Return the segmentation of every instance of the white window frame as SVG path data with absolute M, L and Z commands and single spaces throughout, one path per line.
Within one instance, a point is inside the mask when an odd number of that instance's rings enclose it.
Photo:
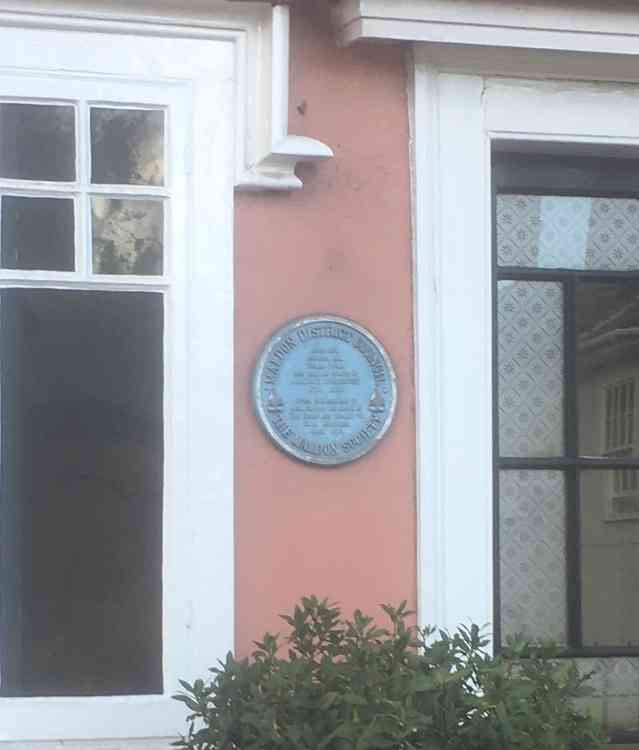
M 75 697 L 0 697 L 0 742 L 56 741 L 79 738 L 166 737 L 179 733 L 185 714 L 171 696 L 179 687 L 178 679 L 201 675 L 233 646 L 234 624 L 233 559 L 233 191 L 233 46 L 223 39 L 172 39 L 174 59 L 153 36 L 111 33 L 103 37 L 70 33 L 68 29 L 0 28 L 3 62 L 0 90 L 7 98 L 67 100 L 77 102 L 80 125 L 77 139 L 83 152 L 82 168 L 74 184 L 12 182 L 12 192 L 36 188 L 76 197 L 84 207 L 76 222 L 79 245 L 86 253 L 90 247 L 88 203 L 89 193 L 125 195 L 162 194 L 166 200 L 165 269 L 162 277 L 92 275 L 86 254 L 74 273 L 12 270 L 0 271 L 0 285 L 73 289 L 162 292 L 164 296 L 164 466 L 162 582 L 163 694 L 155 695 Z M 161 107 L 165 110 L 168 137 L 166 189 L 96 186 L 89 183 L 88 107 L 90 103 Z M 58 43 L 55 61 L 42 60 L 42 50 Z M 135 44 L 135 70 L 126 62 Z M 208 60 L 190 72 L 193 60 Z M 87 43 L 91 45 L 91 60 L 84 58 Z M 190 154 L 197 153 L 201 164 L 193 164 Z
M 167 361 L 173 363 L 165 373 L 166 453 L 171 455 L 165 480 L 165 542 L 163 566 L 164 695 L 81 698 L 0 698 L 0 749 L 7 750 L 54 746 L 114 748 L 128 747 L 163 748 L 185 727 L 185 708 L 170 698 L 180 677 L 195 679 L 234 647 L 233 323 L 234 313 L 233 262 L 234 189 L 293 190 L 303 185 L 294 172 L 298 162 L 329 158 L 333 153 L 323 142 L 288 134 L 289 12 L 287 6 L 258 3 L 233 3 L 217 0 L 0 0 L 0 33 L 10 31 L 11 44 L 16 44 L 16 65 L 27 70 L 43 70 L 36 54 L 31 64 L 21 46 L 21 34 L 52 32 L 60 42 L 59 54 L 48 56 L 47 75 L 62 80 L 78 66 L 68 62 L 64 34 L 76 32 L 98 33 L 95 49 L 88 43 L 80 73 L 91 75 L 104 43 L 113 45 L 109 64 L 97 68 L 104 81 L 130 80 L 132 73 L 118 45 L 135 38 L 141 60 L 147 49 L 153 58 L 151 80 L 174 88 L 194 112 L 179 171 L 190 202 L 189 217 L 176 215 L 177 198 L 173 189 L 173 237 L 181 248 L 164 277 L 175 285 L 166 309 Z M 159 281 L 148 277 L 123 284 L 123 278 L 113 280 L 121 288 L 147 288 Z M 198 52 L 181 56 L 174 48 L 186 45 Z M 59 279 L 61 287 L 78 281 Z M 50 49 L 46 36 L 40 50 Z M 89 277 L 82 283 L 94 289 Z
M 2 271 L 2 285 L 70 288 L 162 291 L 165 295 L 165 344 L 164 399 L 165 441 L 162 586 L 163 590 L 163 657 L 164 691 L 162 695 L 95 697 L 0 698 L 0 742 L 58 741 L 77 738 L 164 737 L 175 735 L 183 725 L 184 713 L 170 696 L 178 688 L 178 678 L 202 674 L 233 646 L 234 618 L 233 573 L 233 191 L 233 43 L 213 38 L 173 39 L 185 57 L 181 71 L 150 35 L 130 36 L 134 29 L 113 27 L 104 38 L 73 34 L 61 23 L 56 29 L 46 28 L 0 28 L 2 44 L 16 43 L 15 62 L 4 68 L 3 87 L 8 94 L 86 100 L 166 107 L 171 173 L 168 185 L 167 266 L 163 277 L 93 277 L 84 263 L 77 273 Z M 104 192 L 100 187 L 81 188 L 87 172 L 71 187 L 85 204 L 84 217 L 78 223 L 83 247 L 88 244 L 87 192 Z M 52 35 L 61 46 L 54 62 L 39 63 L 39 49 L 46 49 Z M 80 141 L 87 150 L 86 109 L 81 110 Z M 126 58 L 132 44 L 136 44 L 136 70 L 128 68 Z M 199 56 L 209 61 L 191 74 L 187 65 Z M 93 43 L 91 60 L 82 60 L 82 44 Z M 202 166 L 191 164 L 191 152 L 198 153 Z M 141 188 L 123 189 L 118 192 L 140 194 Z M 140 80 L 147 72 L 145 64 L 153 71 L 150 79 Z M 192 113 L 202 119 L 194 124 Z
M 608 153 L 629 150 L 639 156 L 639 87 L 519 78 L 498 78 L 491 75 L 492 63 L 488 62 L 488 73 L 471 74 L 448 69 L 446 65 L 433 65 L 432 47 L 415 45 L 413 93 L 416 294 L 415 298 L 418 402 L 419 592 L 420 621 L 452 629 L 471 620 L 483 625 L 494 622 L 493 599 L 494 540 L 493 535 L 493 462 L 492 303 L 491 148 L 498 143 L 534 143 L 566 153 Z M 457 479 L 463 469 L 464 483 Z

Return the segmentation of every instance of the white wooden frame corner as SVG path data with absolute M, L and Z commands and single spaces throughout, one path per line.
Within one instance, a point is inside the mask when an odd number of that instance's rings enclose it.
M 223 0 L 118 0 L 0 0 L 0 26 L 51 28 L 65 28 L 90 31 L 136 31 L 151 35 L 223 39 L 233 44 L 236 50 L 235 155 L 235 188 L 246 190 L 290 190 L 302 188 L 302 182 L 294 173 L 298 162 L 317 161 L 332 157 L 333 151 L 316 139 L 288 134 L 290 10 L 288 6 L 254 2 L 230 2 Z
M 105 9 L 104 0 L 64 0 L 55 4 L 57 12 L 42 13 L 41 2 L 0 0 L 0 26 L 3 90 L 10 93 L 9 78 L 19 95 L 38 99 L 60 95 L 85 105 L 93 100 L 165 106 L 170 116 L 168 186 L 172 204 L 168 226 L 170 254 L 166 278 L 151 281 L 139 278 L 50 280 L 48 285 L 81 288 L 158 288 L 165 293 L 165 368 L 164 375 L 165 457 L 163 523 L 163 693 L 157 695 L 0 697 L 0 749 L 54 748 L 69 740 L 88 748 L 135 747 L 158 750 L 183 726 L 184 713 L 171 698 L 181 676 L 191 680 L 234 647 L 233 432 L 233 201 L 235 126 L 236 43 L 241 42 L 242 32 L 228 30 L 232 19 L 218 20 L 225 28 L 212 28 L 210 19 L 177 11 L 171 16 L 142 16 L 114 1 Z M 214 557 L 203 576 L 193 578 L 194 562 L 209 557 L 211 542 L 206 530 L 216 528 L 218 535 Z M 41 278 L 16 279 L 16 284 L 43 283 Z M 49 40 L 54 39 L 56 55 L 46 58 Z M 200 159 L 194 169 L 188 157 L 193 151 Z M 222 400 L 210 394 L 226 394 Z

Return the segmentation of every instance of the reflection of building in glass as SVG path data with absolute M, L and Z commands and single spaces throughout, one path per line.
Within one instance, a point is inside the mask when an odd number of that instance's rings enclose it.
M 639 289 L 636 284 L 584 283 L 577 286 L 577 336 L 579 435 L 579 451 L 582 456 L 600 456 L 622 460 L 637 459 L 636 385 L 639 374 Z M 637 563 L 639 552 L 639 491 L 638 472 L 632 468 L 619 467 L 612 469 L 589 470 L 581 473 L 580 490 L 583 635 L 585 646 L 625 646 L 638 644 L 637 627 L 639 623 L 639 576 Z
M 600 669 L 603 675 L 594 699 L 609 728 L 639 727 L 638 703 L 639 645 L 639 494 L 637 401 L 639 377 L 639 280 L 631 272 L 639 269 L 639 201 L 635 199 L 507 193 L 496 198 L 498 283 L 496 287 L 498 416 L 497 431 L 499 582 L 499 623 L 502 642 L 515 633 L 536 639 L 550 639 L 579 653 L 581 667 Z
M 605 429 L 604 452 L 607 457 L 620 458 L 632 456 L 634 447 L 634 419 L 635 379 L 631 378 L 609 385 L 605 390 Z M 637 471 L 629 469 L 615 469 L 614 474 L 614 483 L 611 510 L 612 514 L 627 514 L 639 511 L 639 504 L 634 496 L 638 488 Z

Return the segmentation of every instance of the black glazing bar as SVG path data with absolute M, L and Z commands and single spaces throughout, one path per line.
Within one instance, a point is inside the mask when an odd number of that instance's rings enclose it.
M 639 656 L 639 647 L 634 645 L 626 647 L 618 646 L 607 646 L 593 647 L 569 648 L 563 649 L 560 654 L 560 658 L 598 658 L 635 657 Z
M 563 383 L 564 393 L 563 397 L 564 411 L 564 429 L 565 443 L 564 456 L 575 459 L 578 455 L 578 437 L 577 364 L 576 298 L 575 277 L 568 277 L 562 284 L 564 295 L 564 323 L 563 327 L 564 339 L 564 378 Z
M 498 280 L 547 281 L 563 281 L 581 278 L 602 283 L 611 282 L 619 282 L 636 283 L 639 279 L 639 270 L 618 271 L 610 270 L 586 270 L 564 269 L 511 266 L 500 266 L 497 272 Z
M 611 159 L 605 155 L 593 157 L 582 154 L 569 156 L 557 153 L 535 154 L 507 153 L 493 153 L 493 178 L 498 185 L 499 192 L 515 194 L 521 193 L 547 195 L 557 195 L 611 198 L 618 197 L 632 198 L 639 196 L 639 172 L 637 160 L 629 158 L 619 159 Z
M 598 658 L 634 658 L 639 657 L 639 648 L 635 645 L 625 647 L 619 646 L 584 647 L 576 648 L 568 646 L 564 648 L 558 647 L 557 652 L 557 658 L 561 659 Z
M 498 468 L 499 448 L 499 361 L 498 318 L 498 290 L 497 263 L 497 195 L 494 179 L 492 185 L 492 229 L 492 263 L 491 267 L 493 300 L 492 307 L 492 380 L 493 452 L 493 625 L 493 647 L 497 654 L 501 649 L 501 608 L 500 541 L 499 537 L 500 517 L 499 472 Z
M 635 730 L 628 731 L 616 730 L 609 733 L 609 743 L 616 745 L 634 745 L 639 743 L 639 731 Z
M 604 190 L 606 189 L 585 190 L 582 188 L 560 188 L 546 189 L 533 185 L 528 185 L 523 184 L 521 187 L 512 187 L 501 189 L 499 195 L 515 195 L 547 197 L 560 197 L 611 200 L 617 199 L 634 200 L 639 200 L 639 193 L 636 189 L 620 190 Z
M 579 543 L 579 533 L 578 482 L 577 469 L 574 465 L 564 474 L 565 480 L 566 548 L 566 579 L 568 642 L 571 647 L 579 648 L 581 644 L 581 585 Z M 562 285 L 564 293 L 564 399 L 564 418 L 565 456 L 574 459 L 578 456 L 578 425 L 579 421 L 577 391 L 578 368 L 577 355 L 576 292 L 576 282 L 573 276 L 565 279 Z
M 578 651 L 582 649 L 581 577 L 580 530 L 579 479 L 577 468 L 565 472 L 566 490 L 566 538 L 567 608 L 568 642 L 570 646 Z
M 506 457 L 498 459 L 498 468 L 502 469 L 533 470 L 564 470 L 574 467 L 585 469 L 639 469 L 639 458 L 626 457 L 622 458 L 591 457 L 561 458 L 535 458 Z

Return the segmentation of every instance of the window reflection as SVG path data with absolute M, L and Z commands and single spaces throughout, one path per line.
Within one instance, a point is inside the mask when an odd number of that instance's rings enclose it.
M 616 459 L 622 462 L 639 458 L 637 442 L 637 385 L 639 377 L 639 281 L 609 282 L 577 282 L 576 290 L 578 433 L 580 455 Z M 584 646 L 637 646 L 639 641 L 639 473 L 635 468 L 621 466 L 615 469 L 580 472 L 582 626 Z
M 635 199 L 516 194 L 497 196 L 497 247 L 498 261 L 501 266 L 513 266 L 583 270 L 630 270 L 639 268 L 639 200 Z
M 161 200 L 121 199 L 93 197 L 91 201 L 92 212 L 93 260 L 93 272 L 102 274 L 161 275 L 163 271 L 164 221 L 163 204 Z
M 160 186 L 164 184 L 164 112 L 159 110 L 141 110 L 101 108 L 93 107 L 91 113 L 92 183 L 97 184 L 123 184 Z
M 639 282 L 611 283 L 581 281 L 577 283 L 575 297 L 575 317 L 577 332 L 577 391 L 579 418 L 578 431 L 579 453 L 584 456 L 601 456 L 620 459 L 637 457 L 637 385 L 639 374 Z M 636 489 L 637 481 L 635 471 L 621 471 L 617 476 L 617 487 L 619 492 Z
M 161 589 L 163 445 L 163 299 L 158 293 L 25 289 L 11 289 L 0 292 L 1 429 L 0 602 L 0 647 L 1 695 L 99 695 L 161 692 Z
M 581 471 L 580 486 L 581 589 L 583 642 L 585 646 L 639 646 L 639 496 L 636 490 L 636 479 L 631 480 L 635 488 L 625 492 L 618 471 L 604 470 Z

